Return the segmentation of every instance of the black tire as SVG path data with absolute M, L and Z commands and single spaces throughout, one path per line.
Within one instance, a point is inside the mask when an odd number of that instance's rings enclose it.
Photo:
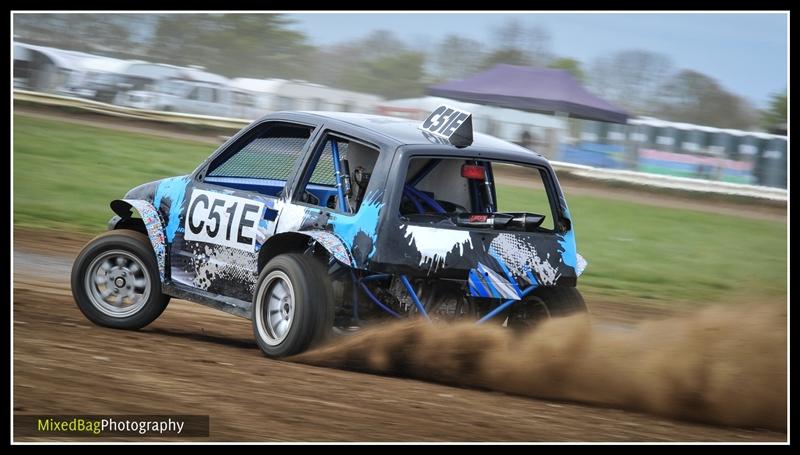
M 170 297 L 161 292 L 161 282 L 155 255 L 148 237 L 144 234 L 136 231 L 121 229 L 107 232 L 96 237 L 86 245 L 77 257 L 72 267 L 71 280 L 72 293 L 78 307 L 89 320 L 98 325 L 111 328 L 133 330 L 144 327 L 159 317 L 169 303 Z M 133 303 L 126 308 L 108 302 L 101 294 L 111 292 L 124 305 L 126 298 Z M 117 264 L 110 270 L 105 270 L 104 276 L 99 274 L 104 265 Z M 143 290 L 137 299 L 137 290 Z M 124 264 L 120 266 L 119 257 Z M 105 283 L 96 281 L 106 279 Z
M 332 298 L 332 286 L 326 270 L 317 258 L 300 254 L 292 253 L 277 256 L 268 262 L 260 273 L 253 299 L 252 312 L 252 321 L 254 336 L 263 353 L 268 357 L 279 358 L 297 354 L 322 341 L 330 334 L 333 325 L 334 309 Z
M 544 286 L 532 292 L 532 295 L 542 300 L 547 307 L 550 317 L 562 317 L 571 315 L 577 313 L 588 313 L 588 308 L 581 294 L 577 288 L 573 287 L 544 287 Z
M 525 330 L 534 327 L 545 320 L 552 318 L 563 317 L 581 313 L 588 313 L 588 308 L 578 289 L 574 287 L 548 287 L 542 286 L 531 293 L 522 303 L 515 306 L 509 315 L 508 324 L 511 328 Z

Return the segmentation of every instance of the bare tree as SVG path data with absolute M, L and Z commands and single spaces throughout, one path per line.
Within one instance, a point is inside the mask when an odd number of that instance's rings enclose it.
M 310 59 L 308 77 L 310 81 L 330 86 L 339 87 L 346 83 L 344 80 L 345 74 L 350 68 L 357 67 L 358 63 L 363 57 L 363 46 L 358 42 L 349 42 L 317 48 Z
M 133 39 L 137 29 L 148 24 L 154 15 L 133 14 L 80 13 L 76 14 L 42 13 L 17 13 L 13 15 L 15 39 L 27 43 L 88 52 L 96 52 L 114 56 L 136 56 L 144 50 L 138 46 L 131 43 L 140 43 L 142 39 Z
M 460 79 L 468 76 L 475 72 L 480 68 L 481 60 L 483 57 L 483 47 L 480 42 L 467 38 L 452 34 L 446 36 L 442 39 L 431 57 L 433 61 L 432 69 L 434 73 L 435 78 L 441 80 Z
M 546 29 L 538 25 L 526 26 L 518 19 L 510 19 L 494 30 L 494 41 L 496 45 L 483 60 L 482 68 L 488 68 L 500 63 L 533 66 L 546 66 L 552 58 L 550 50 L 550 34 Z
M 155 60 L 184 65 L 201 65 L 212 71 L 228 76 L 305 78 L 308 74 L 308 63 L 313 50 L 302 33 L 288 28 L 291 23 L 285 16 L 274 14 L 165 14 L 160 16 L 150 48 L 150 54 Z
M 336 87 L 377 94 L 389 98 L 399 98 L 417 96 L 424 94 L 425 76 L 425 53 L 414 51 L 403 41 L 399 39 L 391 32 L 377 29 L 364 37 L 344 43 L 325 47 L 317 50 L 308 71 L 308 80 Z
M 691 70 L 682 70 L 669 79 L 661 88 L 659 100 L 655 114 L 667 120 L 678 121 L 725 128 L 749 129 L 758 125 L 758 113 L 751 104 L 742 98 L 726 90 L 715 80 L 701 73 Z
M 658 91 L 672 71 L 672 62 L 666 55 L 642 50 L 627 50 L 618 52 L 610 56 L 596 59 L 593 63 L 589 81 L 589 88 L 599 95 L 636 113 L 643 114 L 652 114 L 654 100 L 657 95 Z
M 231 76 L 276 77 L 305 77 L 308 66 L 308 58 L 313 48 L 306 43 L 304 34 L 290 28 L 291 23 L 285 16 L 274 14 L 140 14 L 104 13 L 52 14 L 14 14 L 15 39 L 28 43 L 52 46 L 62 49 L 83 51 L 111 57 L 138 59 L 181 65 L 201 65 L 212 71 Z
M 352 81 L 348 80 L 354 72 L 363 67 L 367 62 L 404 52 L 409 50 L 406 44 L 395 36 L 392 32 L 384 30 L 373 30 L 363 37 L 340 43 L 324 46 L 317 48 L 310 63 L 309 80 L 327 85 L 343 87 L 352 85 Z
M 369 60 L 390 56 L 395 54 L 409 51 L 407 44 L 398 38 L 393 32 L 386 30 L 378 29 L 369 33 L 362 39 L 358 40 L 358 43 L 361 48 L 360 53 L 361 58 Z
M 533 25 L 526 28 L 525 41 L 525 49 L 529 58 L 535 66 L 545 66 L 553 60 L 553 55 L 551 51 L 551 35 L 547 29 L 539 25 Z

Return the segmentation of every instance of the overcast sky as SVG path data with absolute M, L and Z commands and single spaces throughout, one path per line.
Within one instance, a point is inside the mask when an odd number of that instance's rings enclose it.
M 634 48 L 658 52 L 669 56 L 677 68 L 695 69 L 716 79 L 726 88 L 746 98 L 763 108 L 772 93 L 782 91 L 787 85 L 787 17 L 783 13 L 703 14 L 650 14 L 586 13 L 582 14 L 542 13 L 495 14 L 481 13 L 451 13 L 361 13 L 288 14 L 296 22 L 295 27 L 307 34 L 315 45 L 329 44 L 361 37 L 376 29 L 390 30 L 413 45 L 433 42 L 447 34 L 454 33 L 473 38 L 491 46 L 492 30 L 513 17 L 527 24 L 542 26 L 550 33 L 550 48 L 556 55 L 575 58 L 585 63 L 615 51 Z

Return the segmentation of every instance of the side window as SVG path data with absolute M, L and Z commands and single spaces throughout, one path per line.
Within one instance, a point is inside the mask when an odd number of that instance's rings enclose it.
M 344 213 L 356 213 L 364 199 L 369 181 L 378 159 L 379 151 L 376 147 L 329 133 L 315 151 L 303 176 L 300 187 L 295 196 L 295 201 L 327 208 Z M 341 182 L 337 182 L 336 176 L 337 158 L 341 176 Z M 344 198 L 340 198 L 337 183 L 341 183 Z
M 200 88 L 198 87 L 196 87 L 192 89 L 187 98 L 191 100 L 199 100 L 199 92 Z
M 313 129 L 305 126 L 284 124 L 269 124 L 255 130 L 252 135 L 245 136 L 212 162 L 204 182 L 262 193 L 266 195 L 277 196 L 282 191 L 296 164 L 301 157 Z

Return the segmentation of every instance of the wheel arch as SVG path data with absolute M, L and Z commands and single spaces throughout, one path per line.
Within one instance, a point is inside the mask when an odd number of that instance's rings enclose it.
M 348 267 L 352 267 L 353 261 L 343 241 L 334 234 L 326 231 L 318 230 L 312 230 L 308 231 L 280 233 L 272 236 L 262 245 L 259 251 L 258 264 L 259 273 L 267 263 L 273 258 L 281 254 L 293 252 L 302 252 L 308 247 L 310 242 L 315 241 L 324 249 L 328 256 L 334 258 Z
M 117 199 L 110 203 L 111 210 L 117 215 L 109 223 L 109 229 L 113 230 L 120 229 L 127 229 L 139 231 L 147 235 L 150 241 L 159 270 L 160 277 L 163 284 L 166 274 L 166 240 L 164 228 L 164 224 L 158 211 L 149 201 L 137 199 Z M 134 210 L 138 213 L 140 218 L 133 218 Z

